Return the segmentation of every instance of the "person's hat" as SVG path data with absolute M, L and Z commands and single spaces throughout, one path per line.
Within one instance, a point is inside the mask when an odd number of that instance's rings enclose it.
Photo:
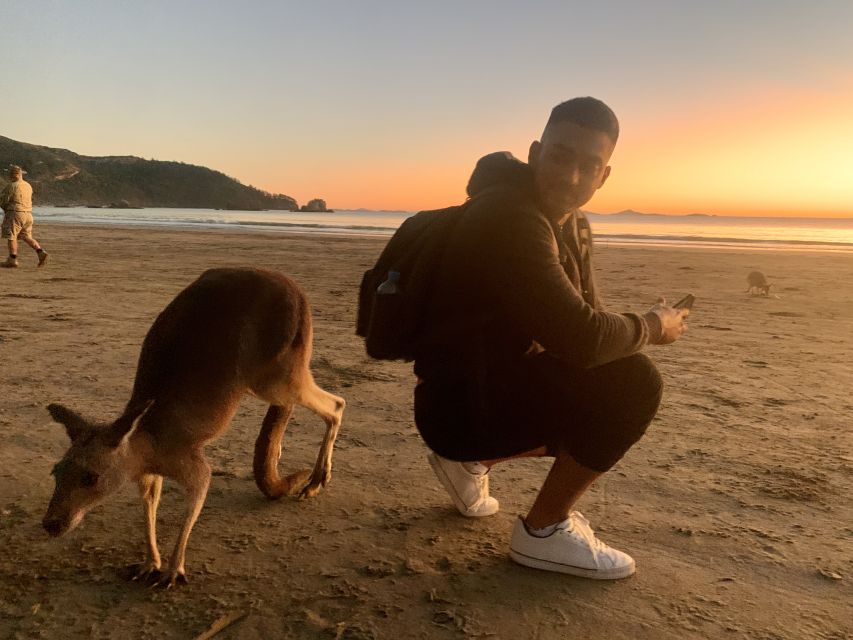
M 27 173 L 27 172 L 23 170 L 20 166 L 12 164 L 13 165 L 10 165 L 8 169 L 9 173 L 19 173 L 23 175 Z

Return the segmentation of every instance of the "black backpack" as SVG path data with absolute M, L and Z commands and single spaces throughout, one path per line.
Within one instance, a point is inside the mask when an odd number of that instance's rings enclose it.
M 453 230 L 460 219 L 467 203 L 438 210 L 422 211 L 405 220 L 386 245 L 373 268 L 365 272 L 360 286 L 356 328 L 356 334 L 364 338 L 368 355 L 379 360 L 413 360 L 426 309 L 431 298 L 441 257 Z M 391 272 L 396 272 L 390 294 L 377 293 L 377 289 L 388 279 Z

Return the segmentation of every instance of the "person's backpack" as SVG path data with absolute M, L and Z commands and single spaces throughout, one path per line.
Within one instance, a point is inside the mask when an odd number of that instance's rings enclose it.
M 364 273 L 360 287 L 356 327 L 356 334 L 364 338 L 368 356 L 383 360 L 413 360 L 425 312 L 431 298 L 441 257 L 452 232 L 466 205 L 462 204 L 438 210 L 422 211 L 405 220 L 389 241 L 373 267 Z

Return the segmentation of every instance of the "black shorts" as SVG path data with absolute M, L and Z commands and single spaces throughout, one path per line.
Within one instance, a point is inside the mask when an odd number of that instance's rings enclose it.
M 583 466 L 602 472 L 612 467 L 643 434 L 656 413 L 662 394 L 662 380 L 655 366 L 647 356 L 638 354 L 589 369 L 576 368 L 546 353 L 518 360 L 512 367 L 496 368 L 474 376 L 430 375 L 415 388 L 415 422 L 427 445 L 439 455 L 458 461 L 486 460 L 512 456 L 545 446 L 550 455 L 565 451 Z

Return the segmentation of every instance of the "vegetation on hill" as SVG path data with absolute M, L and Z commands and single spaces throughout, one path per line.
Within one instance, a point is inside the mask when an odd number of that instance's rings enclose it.
M 297 211 L 299 207 L 294 199 L 282 194 L 273 194 L 246 185 L 220 172 L 203 167 L 178 162 L 151 160 L 128 156 L 87 157 L 68 150 L 28 144 L 0 136 L 0 168 L 17 163 L 28 173 L 24 178 L 34 186 L 34 204 L 104 206 L 117 205 L 137 207 L 200 208 L 253 210 L 266 209 Z M 0 187 L 6 183 L 7 175 L 0 175 Z

